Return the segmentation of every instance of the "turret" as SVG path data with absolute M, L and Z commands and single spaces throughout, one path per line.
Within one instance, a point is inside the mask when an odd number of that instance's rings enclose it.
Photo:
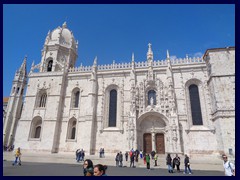
M 6 146 L 10 146 L 14 144 L 15 135 L 16 131 L 17 124 L 20 118 L 23 104 L 23 94 L 25 87 L 27 83 L 27 77 L 26 62 L 27 58 L 26 55 L 21 66 L 16 72 L 15 75 L 12 85 L 12 93 L 11 91 L 6 111 L 6 117 L 4 125 L 3 134 L 3 145 Z

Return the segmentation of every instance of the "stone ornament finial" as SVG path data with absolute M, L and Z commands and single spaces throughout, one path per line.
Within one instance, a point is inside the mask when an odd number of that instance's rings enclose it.
M 67 28 L 67 26 L 66 21 L 65 21 L 62 26 L 62 28 Z

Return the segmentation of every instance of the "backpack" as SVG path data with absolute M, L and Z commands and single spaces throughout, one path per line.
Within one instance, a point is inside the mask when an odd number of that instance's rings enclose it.
M 228 164 L 231 170 L 232 174 L 232 176 L 235 176 L 235 168 L 234 170 L 231 166 L 231 163 L 229 161 Z
M 179 158 L 174 158 L 174 164 L 176 165 L 180 165 L 180 163 Z

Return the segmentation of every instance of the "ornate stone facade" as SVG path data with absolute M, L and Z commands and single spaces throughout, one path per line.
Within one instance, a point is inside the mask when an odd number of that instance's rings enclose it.
M 196 156 L 211 155 L 216 156 L 223 152 L 228 153 L 230 148 L 235 155 L 235 47 L 226 48 L 208 49 L 202 58 L 187 58 L 171 60 L 168 52 L 165 60 L 154 60 L 151 44 L 148 45 L 147 57 L 145 62 L 135 62 L 133 53 L 131 62 L 127 63 L 104 65 L 97 65 L 97 57 L 93 62 L 93 66 L 85 66 L 75 67 L 78 44 L 73 35 L 64 22 L 63 27 L 58 27 L 47 35 L 42 52 L 42 58 L 40 63 L 32 66 L 28 75 L 24 76 L 26 72 L 26 59 L 19 70 L 20 76 L 16 74 L 13 84 L 13 88 L 27 88 L 26 94 L 24 98 L 22 113 L 20 112 L 23 94 L 12 91 L 10 96 L 4 128 L 4 134 L 3 141 L 5 146 L 15 143 L 15 147 L 19 146 L 26 150 L 57 152 L 72 152 L 79 148 L 83 148 L 88 155 L 98 153 L 99 149 L 104 147 L 106 153 L 113 153 L 128 150 L 132 148 L 147 151 L 156 150 L 159 154 L 170 153 L 185 153 Z M 194 107 L 198 108 L 198 116 L 196 116 Z M 199 107 L 195 106 L 199 101 Z

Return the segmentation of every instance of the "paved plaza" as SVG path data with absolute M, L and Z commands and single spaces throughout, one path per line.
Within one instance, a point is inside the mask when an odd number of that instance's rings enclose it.
M 83 176 L 83 170 L 82 164 L 78 164 L 46 163 L 26 162 L 21 165 L 23 166 L 12 166 L 12 162 L 10 161 L 4 161 L 3 164 L 3 176 Z M 170 174 L 168 173 L 167 169 L 159 168 L 151 168 L 151 170 L 147 170 L 146 168 L 140 167 L 137 168 L 123 167 L 122 168 L 118 167 L 109 166 L 107 170 L 107 171 L 108 176 L 223 176 L 224 174 L 223 172 L 219 171 L 211 171 L 197 170 L 193 170 L 193 174 L 183 174 L 183 172 Z
M 75 155 L 72 153 L 59 154 L 41 153 L 23 153 L 22 158 L 22 166 L 11 166 L 14 159 L 14 152 L 3 152 L 3 176 L 83 176 L 82 166 L 83 162 L 77 163 L 75 159 Z M 104 158 L 100 158 L 95 155 L 90 156 L 86 156 L 85 159 L 89 158 L 96 164 L 100 163 L 108 166 L 107 173 L 110 176 L 224 176 L 222 161 L 214 162 L 209 161 L 207 164 L 196 160 L 192 160 L 191 167 L 193 174 L 183 174 L 183 159 L 181 159 L 181 164 L 180 166 L 182 172 L 178 173 L 169 174 L 167 168 L 165 160 L 165 156 L 160 156 L 158 160 L 158 166 L 154 167 L 153 165 L 153 161 L 151 161 L 151 169 L 150 171 L 146 169 L 146 165 L 143 164 L 143 160 L 141 158 L 138 163 L 135 163 L 136 168 L 129 168 L 129 161 L 123 161 L 123 168 L 115 166 L 114 156 L 109 156 Z

